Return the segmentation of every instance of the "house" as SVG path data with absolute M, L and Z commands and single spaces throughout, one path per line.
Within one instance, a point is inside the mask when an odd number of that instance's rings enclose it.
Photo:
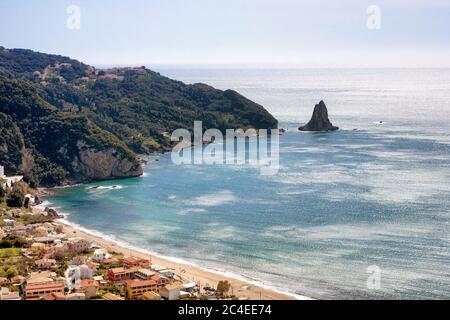
M 93 279 L 94 280 L 98 282 L 100 286 L 100 289 L 103 289 L 107 287 L 108 285 L 108 281 L 105 280 L 103 276 L 94 276 Z
M 87 261 L 85 265 L 86 266 L 90 269 L 93 270 L 94 274 L 96 272 L 98 264 L 95 263 L 91 261 Z
M 25 277 L 21 276 L 22 275 L 18 275 L 10 279 L 10 282 L 14 285 L 21 286 L 25 281 L 26 280 Z
M 10 288 L 6 288 L 2 287 L 0 290 L 0 301 L 4 301 L 21 300 L 21 298 L 19 292 L 15 291 L 13 292 L 8 289 Z
M 85 280 L 92 279 L 94 275 L 95 271 L 95 269 L 90 268 L 86 265 L 83 265 L 79 266 L 69 266 L 65 272 L 64 275 L 65 275 L 66 283 L 69 289 L 73 289 L 75 286 L 77 281 L 80 280 Z
M 13 185 L 17 182 L 21 181 L 24 178 L 21 176 L 17 176 L 7 177 L 5 174 L 4 167 L 2 166 L 0 166 L 0 180 L 1 178 L 4 182 L 2 183 L 2 187 L 5 188 L 12 188 Z
M 156 274 L 151 277 L 151 280 L 154 280 L 157 284 L 159 288 L 163 287 L 171 282 L 170 281 L 170 280 L 162 275 Z
M 70 261 L 69 261 L 68 265 L 71 266 L 77 266 L 84 265 L 86 263 L 87 259 L 85 256 L 76 256 Z
M 37 300 L 49 294 L 56 293 L 64 294 L 64 282 L 60 280 L 56 280 L 54 281 L 41 283 L 31 284 L 27 283 L 25 287 L 25 300 Z
M 46 245 L 44 243 L 36 242 L 31 245 L 29 250 L 31 254 L 33 254 L 38 255 L 38 254 L 46 249 Z
M 55 242 L 55 238 L 51 237 L 47 237 L 49 236 L 45 237 L 35 237 L 34 240 L 35 242 L 40 243 L 47 244 L 51 244 Z
M 85 299 L 91 299 L 97 296 L 98 296 L 99 287 L 99 283 L 98 282 L 94 280 L 84 279 L 85 280 L 80 280 L 76 282 L 75 291 L 78 293 L 84 293 L 85 295 Z
M 66 300 L 67 298 L 63 293 L 55 292 L 54 293 L 48 294 L 44 296 L 43 296 L 41 300 L 49 301 L 62 300 Z
M 102 265 L 107 268 L 113 268 L 122 267 L 122 263 L 118 258 L 114 257 L 110 258 L 108 258 L 103 261 L 102 260 Z
M 185 292 L 189 292 L 191 293 L 197 291 L 198 287 L 196 283 L 194 282 L 189 283 L 183 284 L 183 290 L 187 291 Z
M 52 247 L 53 253 L 56 255 L 61 255 L 65 253 L 68 250 L 68 246 L 66 244 L 62 243 L 58 243 Z
M 44 258 L 45 259 L 36 260 L 35 263 L 38 269 L 43 270 L 56 269 L 57 266 L 56 261 L 57 260 Z
M 86 297 L 84 293 L 71 293 L 72 294 L 68 294 L 66 297 L 67 300 L 76 301 L 82 300 L 86 300 Z
M 157 271 L 164 276 L 168 278 L 173 278 L 174 274 L 173 270 L 169 269 L 164 269 Z
M 126 268 L 138 267 L 143 268 L 149 268 L 150 264 L 150 260 L 137 257 L 127 257 L 123 259 L 123 267 Z
M 155 292 L 158 290 L 156 282 L 152 280 L 139 280 L 135 279 L 133 280 L 128 280 L 124 281 L 124 290 L 126 293 L 126 297 L 131 300 L 140 297 L 143 293 L 151 291 Z
M 184 287 L 182 287 L 181 283 L 172 283 L 174 284 L 169 284 L 159 289 L 159 293 L 161 296 L 162 297 L 168 300 L 178 300 L 180 297 L 180 290 Z
M 145 292 L 141 297 L 142 300 L 149 300 L 153 301 L 157 300 L 161 300 L 161 296 L 157 293 L 152 291 L 148 291 L 150 292 Z
M 82 238 L 70 238 L 68 241 L 68 245 L 70 250 L 72 250 L 77 253 L 82 253 L 87 252 L 91 249 L 90 248 L 91 243 L 88 241 Z
M 156 275 L 156 272 L 152 271 L 148 269 L 146 269 L 140 268 L 142 269 L 138 269 L 134 276 L 135 276 L 135 278 L 143 280 L 150 280 L 152 276 Z
M 108 270 L 106 277 L 108 281 L 113 282 L 119 282 L 131 279 L 133 278 L 135 273 L 138 269 L 136 268 L 126 269 L 122 267 L 118 267 L 120 268 L 113 268 Z
M 47 271 L 43 271 L 39 272 L 32 272 L 26 280 L 27 284 L 31 284 L 48 283 L 57 280 L 57 276 L 55 272 Z
M 4 225 L 7 226 L 13 227 L 15 224 L 15 220 L 9 219 L 4 219 L 3 222 Z
M 104 299 L 102 300 L 110 300 L 115 301 L 120 300 L 120 301 L 124 300 L 124 298 L 118 295 L 116 295 L 111 293 L 108 293 L 104 294 L 102 298 Z
M 110 257 L 110 254 L 106 251 L 108 250 L 102 249 L 97 249 L 94 251 L 94 255 L 92 256 L 92 260 L 99 263 Z

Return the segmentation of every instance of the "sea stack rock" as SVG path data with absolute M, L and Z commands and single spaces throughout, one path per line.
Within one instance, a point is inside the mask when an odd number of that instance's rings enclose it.
M 299 128 L 300 131 L 334 131 L 340 128 L 333 126 L 328 117 L 328 111 L 324 101 L 320 101 L 320 103 L 315 106 L 312 118 L 306 125 Z

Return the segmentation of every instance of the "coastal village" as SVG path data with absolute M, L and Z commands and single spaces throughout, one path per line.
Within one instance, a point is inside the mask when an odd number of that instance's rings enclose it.
M 37 206 L 41 201 L 38 195 L 26 194 L 26 207 L 12 208 L 0 203 L 0 300 L 177 300 L 246 299 L 246 297 L 234 295 L 230 284 L 227 280 L 220 281 L 213 287 L 206 283 L 201 283 L 188 278 L 183 272 L 152 263 L 152 257 L 127 256 L 85 238 L 78 232 L 61 223 L 59 214 L 52 208 L 41 209 Z M 23 177 L 7 177 L 4 173 L 4 168 L 0 166 L 0 188 L 5 191 L 11 190 Z

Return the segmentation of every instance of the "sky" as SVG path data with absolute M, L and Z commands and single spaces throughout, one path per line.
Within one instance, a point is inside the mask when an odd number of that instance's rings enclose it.
M 48 53 L 63 54 L 93 65 L 204 65 L 314 67 L 450 67 L 450 0 L 317 0 L 313 1 L 291 0 L 83 0 L 39 0 L 35 1 L 15 0 L 0 0 L 0 45 L 9 48 L 26 48 Z M 79 28 L 73 28 L 74 11 L 68 13 L 67 8 L 74 5 L 80 9 Z M 372 5 L 377 6 L 379 15 L 367 10 Z

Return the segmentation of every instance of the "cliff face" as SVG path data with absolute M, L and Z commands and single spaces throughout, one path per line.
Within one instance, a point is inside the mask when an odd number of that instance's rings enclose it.
M 63 113 L 40 98 L 35 89 L 25 81 L 8 79 L 0 77 L 0 162 L 5 164 L 11 174 L 24 174 L 27 182 L 34 186 L 52 186 L 64 184 L 114 178 L 134 177 L 142 174 L 142 167 L 135 154 L 123 143 L 110 133 L 96 126 L 83 117 Z
M 330 121 L 328 117 L 328 111 L 324 101 L 320 101 L 320 103 L 315 106 L 312 118 L 306 125 L 299 128 L 300 131 L 334 131 L 339 129 L 338 127 L 334 126 Z
M 131 161 L 123 156 L 118 150 L 112 148 L 100 151 L 93 148 L 87 148 L 85 143 L 80 140 L 77 144 L 80 151 L 74 158 L 72 165 L 73 171 L 76 177 L 89 177 L 93 180 L 102 180 L 114 178 L 137 177 L 143 174 L 142 166 L 137 161 Z

